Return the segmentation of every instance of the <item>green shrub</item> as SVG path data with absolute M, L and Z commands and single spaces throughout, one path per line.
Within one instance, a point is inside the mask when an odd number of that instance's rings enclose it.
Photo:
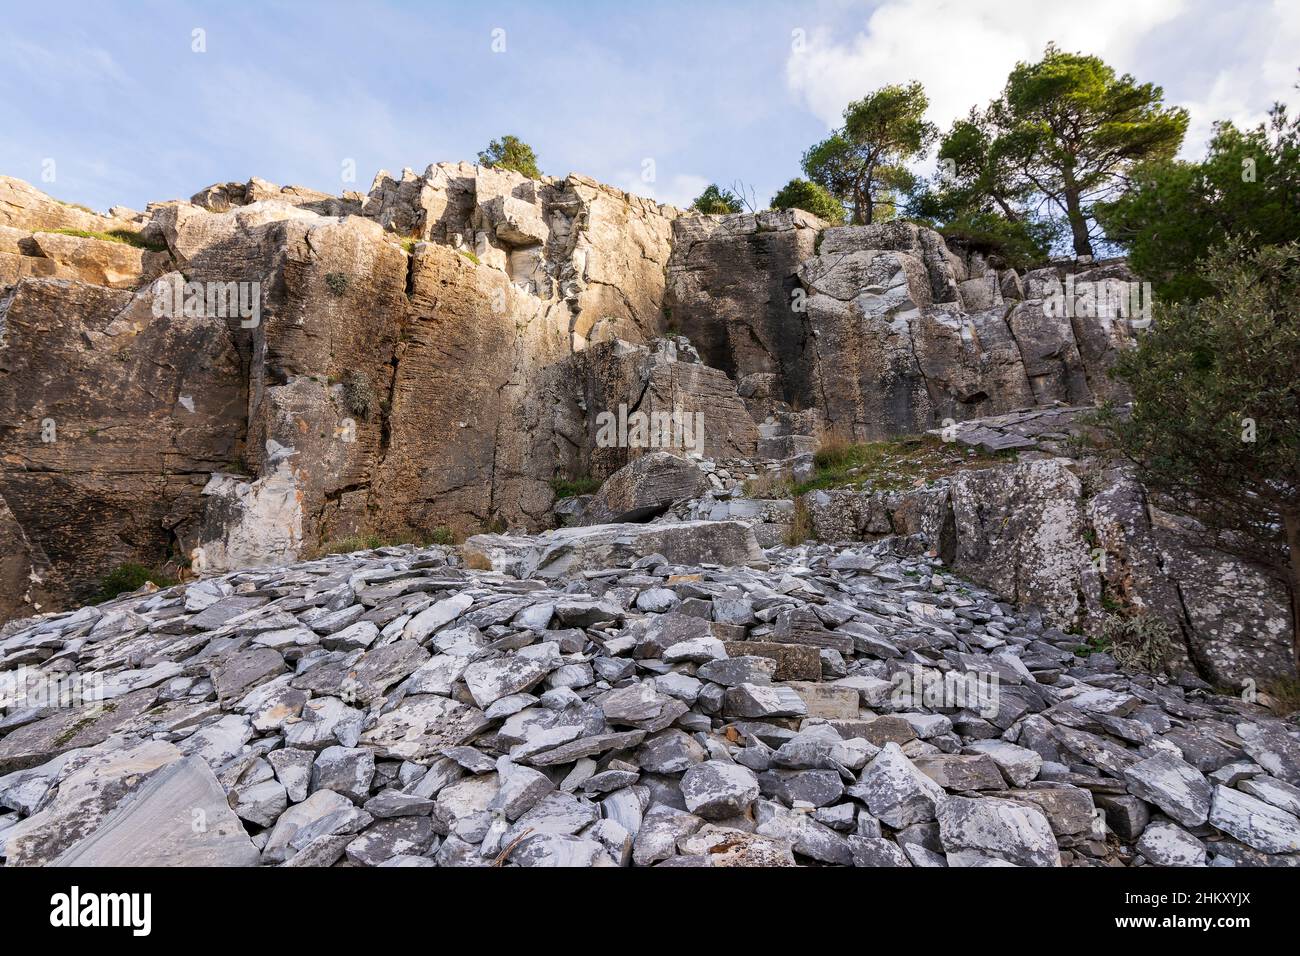
M 694 211 L 706 214 L 733 214 L 743 212 L 743 207 L 739 198 L 730 191 L 715 184 L 711 184 L 693 201 L 690 208 Z
M 500 140 L 492 140 L 487 149 L 478 154 L 478 163 L 486 167 L 512 170 L 532 179 L 542 179 L 542 174 L 537 163 L 537 158 L 533 148 L 514 135 L 506 135 Z
M 149 582 L 163 589 L 179 583 L 175 579 L 164 573 L 137 563 L 128 562 L 120 565 L 111 571 L 101 580 L 99 592 L 93 600 L 95 604 L 111 600 L 121 594 L 133 592 Z
M 325 281 L 326 285 L 332 294 L 336 296 L 340 296 L 344 295 L 350 286 L 351 280 L 349 276 L 343 273 L 333 272 L 325 274 Z
M 771 199 L 771 208 L 781 210 L 795 208 L 804 210 L 833 225 L 843 224 L 846 215 L 843 203 L 830 194 L 825 188 L 820 185 L 801 178 L 794 178 Z

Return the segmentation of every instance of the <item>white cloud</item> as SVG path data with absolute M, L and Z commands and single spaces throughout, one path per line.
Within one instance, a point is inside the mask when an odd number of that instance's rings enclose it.
M 1255 13 L 1247 15 L 1240 11 L 1220 12 L 1220 18 L 1206 28 L 1220 33 L 1235 27 L 1242 35 L 1232 47 L 1232 60 L 1212 72 L 1208 84 L 1202 83 L 1200 94 L 1190 95 L 1180 102 L 1192 115 L 1182 154 L 1183 158 L 1198 158 L 1211 135 L 1213 121 L 1228 119 L 1240 127 L 1252 127 L 1265 120 L 1268 108 L 1276 101 L 1295 103 L 1300 97 L 1295 89 L 1300 73 L 1300 5 L 1293 0 L 1274 0 Z
M 824 29 L 811 32 L 804 52 L 792 52 L 787 61 L 787 84 L 828 127 L 838 126 L 847 103 L 884 84 L 921 80 L 930 99 L 929 118 L 942 127 L 998 95 L 1016 61 L 1038 59 L 1049 40 L 1065 49 L 1094 53 L 1121 70 L 1130 71 L 1138 42 L 1150 31 L 1170 21 L 1185 9 L 1187 0 L 1091 0 L 1086 5 L 1028 0 L 887 0 L 870 15 L 861 31 L 850 37 L 839 37 Z

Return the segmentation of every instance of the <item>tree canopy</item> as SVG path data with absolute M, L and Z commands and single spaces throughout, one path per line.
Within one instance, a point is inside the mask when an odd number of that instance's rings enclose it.
M 1039 196 L 1065 218 L 1076 255 L 1093 255 L 1093 240 L 1100 235 L 1092 210 L 1093 204 L 1111 198 L 1123 184 L 1124 174 L 1136 163 L 1173 157 L 1181 144 L 1189 120 L 1185 109 L 1163 106 L 1163 90 L 1155 84 L 1139 84 L 1130 74 L 1119 75 L 1098 57 L 1064 52 L 1049 44 L 1039 63 L 1017 63 L 1000 98 L 992 103 L 985 114 L 988 126 L 987 173 L 977 181 L 987 192 L 1010 188 L 1014 194 Z
M 1205 160 L 1194 163 L 1165 160 L 1144 164 L 1133 171 L 1128 189 L 1112 203 L 1100 205 L 1096 213 L 1109 238 L 1128 245 L 1130 266 L 1153 284 L 1158 295 L 1169 300 L 1195 299 L 1213 290 L 1199 266 L 1211 247 L 1230 237 L 1249 237 L 1254 245 L 1280 244 L 1300 236 L 1300 116 L 1289 120 L 1286 107 L 1279 103 L 1271 109 L 1269 122 L 1251 130 L 1240 130 L 1229 122 L 1218 123 Z
M 1104 235 L 1096 217 L 1107 201 L 1112 201 L 1126 188 L 1128 177 L 1142 165 L 1171 160 L 1181 143 L 1189 120 L 1184 109 L 1164 107 L 1161 87 L 1139 83 L 1130 75 L 1119 76 L 1098 57 L 1064 52 L 1049 44 L 1040 62 L 1016 64 L 999 98 L 954 123 L 941 140 L 938 151 L 939 175 L 913 191 L 909 204 L 911 215 L 938 224 L 947 235 L 997 245 L 1009 260 L 1041 259 L 1062 234 L 1069 234 L 1075 255 L 1094 255 L 1094 243 Z
M 924 154 L 937 136 L 937 129 L 923 118 L 929 101 L 920 82 L 905 85 L 888 85 L 847 106 L 843 114 L 844 126 L 803 153 L 802 164 L 806 176 L 851 210 L 851 223 L 868 224 L 894 217 L 898 194 L 913 190 L 917 178 L 905 167 L 907 162 Z
M 540 179 L 542 174 L 537 164 L 537 158 L 532 148 L 514 135 L 506 135 L 500 140 L 492 140 L 487 149 L 478 153 L 478 163 L 486 167 L 513 170 L 532 179 Z

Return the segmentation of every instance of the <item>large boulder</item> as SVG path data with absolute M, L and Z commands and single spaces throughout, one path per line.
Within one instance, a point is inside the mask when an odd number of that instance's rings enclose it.
M 1041 605 L 1048 620 L 1062 627 L 1075 621 L 1081 609 L 1080 590 L 1096 589 L 1096 574 L 1084 536 L 1081 483 L 1065 459 L 1040 459 L 995 469 L 959 471 L 951 477 L 951 499 L 955 529 L 954 565 L 961 573 L 1016 602 Z
M 587 504 L 583 519 L 583 524 L 597 524 L 647 521 L 662 514 L 676 502 L 698 496 L 707 486 L 706 475 L 693 461 L 666 452 L 652 452 L 638 457 L 606 479 Z

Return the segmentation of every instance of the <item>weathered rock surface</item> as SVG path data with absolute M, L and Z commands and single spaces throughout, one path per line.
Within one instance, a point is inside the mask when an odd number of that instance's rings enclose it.
M 918 548 L 935 551 L 958 572 L 1024 608 L 1037 608 L 1052 625 L 1095 633 L 1115 605 L 1157 618 L 1174 636 L 1170 665 L 1177 670 L 1193 670 L 1209 681 L 1241 688 L 1291 674 L 1289 601 L 1281 584 L 1263 568 L 1205 545 L 1186 522 L 1162 511 L 1126 469 L 1081 454 L 1072 440 L 1086 429 L 1078 423 L 1083 409 L 1060 406 L 1028 409 L 932 431 L 962 446 L 993 452 L 1020 452 L 1019 457 L 955 470 L 922 487 L 902 491 L 816 490 L 803 496 L 815 537 L 829 541 L 914 538 Z
M 93 834 L 73 845 L 53 862 L 58 866 L 255 866 L 259 853 L 228 804 L 224 790 L 205 762 L 196 757 L 187 757 L 167 765 L 135 792 L 130 802 L 121 806 L 100 823 Z
M 999 414 L 1028 404 L 1081 403 L 1123 396 L 1105 374 L 1118 350 L 1130 346 L 1133 336 L 1125 317 L 1070 317 L 1043 307 L 1051 288 L 1042 280 L 1025 288 L 1012 282 L 1014 299 L 1004 298 L 999 273 L 974 257 L 966 261 L 949 250 L 939 234 L 907 223 L 828 228 L 800 211 L 676 219 L 666 301 L 673 316 L 710 365 L 726 370 L 751 393 L 822 412 L 826 426 L 847 437 L 870 440 L 921 431 L 943 422 Z M 1124 281 L 1110 269 L 1097 268 L 1075 276 L 1083 289 L 1095 281 Z
M 665 452 L 654 452 L 638 457 L 609 477 L 587 503 L 582 518 L 582 524 L 597 524 L 647 521 L 664 513 L 674 503 L 701 495 L 707 484 L 705 474 L 690 460 Z

